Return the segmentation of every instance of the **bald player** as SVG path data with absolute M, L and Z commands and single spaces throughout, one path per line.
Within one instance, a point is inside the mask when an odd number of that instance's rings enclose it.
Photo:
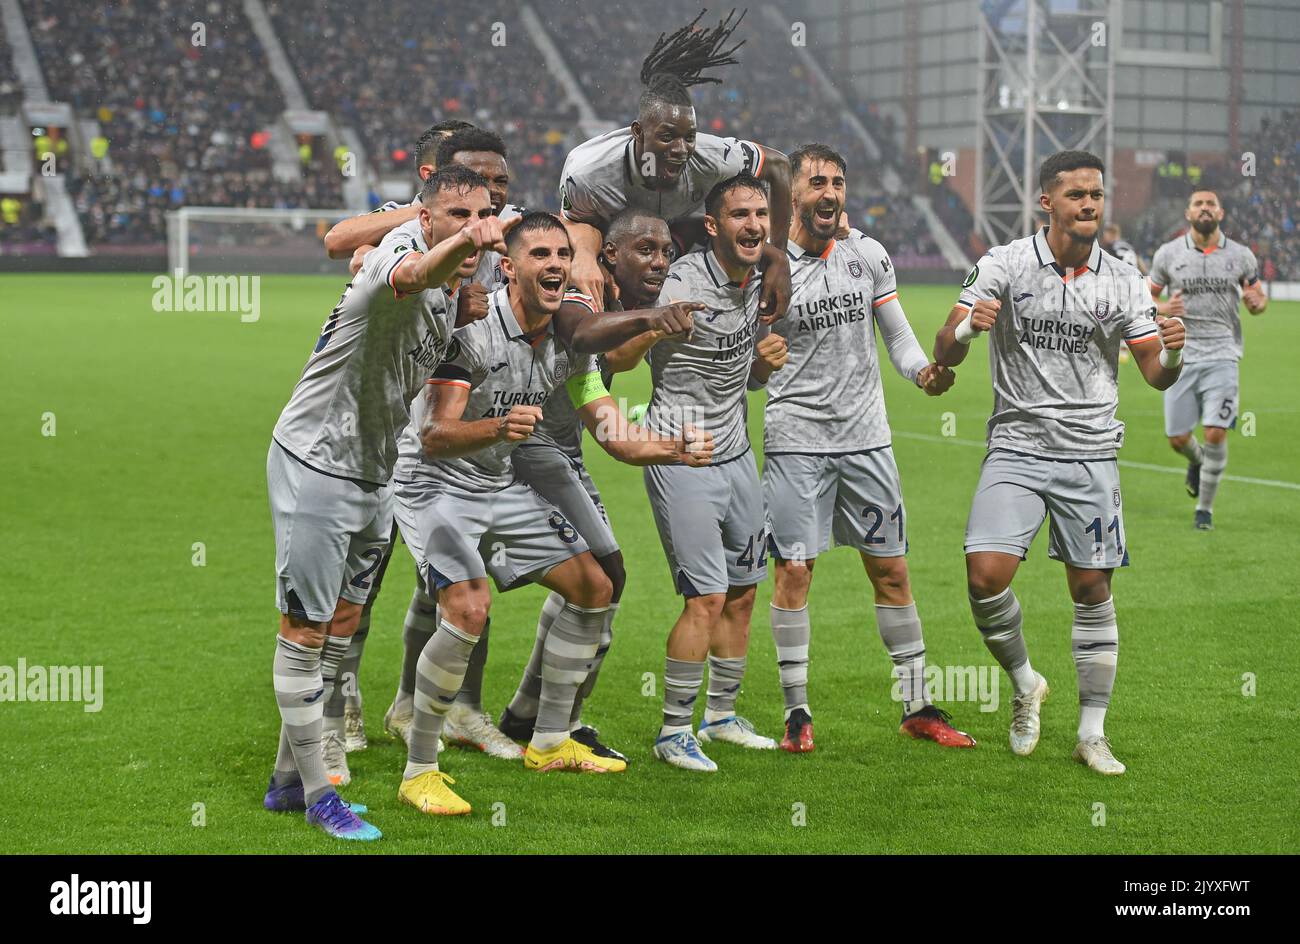
M 447 352 L 453 325 L 450 299 L 442 286 L 450 277 L 473 273 L 484 249 L 505 248 L 501 227 L 492 215 L 484 179 L 466 168 L 453 167 L 429 176 L 422 189 L 420 215 L 388 235 L 367 257 L 332 312 L 275 427 L 267 461 L 268 490 L 276 538 L 277 605 L 281 613 L 273 670 L 274 688 L 283 724 L 279 752 L 264 804 L 269 810 L 306 810 L 308 823 L 339 839 L 374 840 L 381 834 L 342 802 L 326 774 L 321 752 L 322 698 L 331 695 L 339 660 L 347 649 L 390 535 L 392 507 L 388 497 L 399 432 L 408 420 L 408 403 Z
M 760 311 L 768 322 L 784 314 L 789 298 L 789 266 L 784 250 L 790 223 L 790 163 L 782 152 L 748 141 L 699 133 L 689 87 L 719 80 L 700 74 L 706 69 L 738 62 L 732 56 L 742 43 L 723 49 L 743 17 L 732 22 L 733 14 L 711 29 L 696 27 L 701 15 L 669 36 L 662 35 L 641 66 L 642 91 L 637 119 L 627 126 L 586 141 L 570 153 L 563 168 L 559 193 L 561 213 L 575 243 L 574 286 L 599 302 L 604 296 L 607 271 L 598 263 L 604 228 L 624 209 L 645 209 L 670 223 L 682 249 L 706 242 L 703 221 L 705 196 L 716 184 L 745 172 L 767 183 L 772 203 L 768 243 L 763 248 L 760 268 L 764 274 Z
M 771 609 L 771 623 L 785 705 L 786 733 L 779 747 L 795 754 L 815 749 L 807 680 L 811 631 L 807 602 L 817 558 L 836 544 L 857 549 L 873 589 L 877 629 L 892 662 L 902 709 L 901 733 L 953 747 L 974 747 L 974 739 L 950 726 L 946 713 L 931 704 L 924 685 L 925 645 L 906 563 L 906 516 L 883 395 L 876 343 L 878 329 L 896 371 L 931 397 L 944 393 L 954 382 L 953 371 L 930 362 L 918 344 L 900 302 L 892 263 L 882 244 L 852 228 L 844 239 L 835 236 L 844 206 L 847 166 L 843 157 L 825 144 L 805 144 L 791 154 L 795 216 L 788 247 L 792 273 L 791 308 L 771 329 L 787 340 L 790 361 L 769 380 L 765 415 L 763 487 L 776 580 Z
M 1197 500 L 1193 526 L 1199 530 L 1213 530 L 1213 505 L 1227 462 L 1227 432 L 1236 425 L 1239 402 L 1239 362 L 1243 353 L 1242 325 L 1239 315 L 1239 298 L 1253 316 L 1263 313 L 1268 303 L 1258 276 L 1258 262 L 1248 246 L 1227 237 L 1220 228 L 1225 213 L 1214 190 L 1200 189 L 1191 194 L 1184 214 L 1190 229 L 1183 235 L 1159 247 L 1154 256 L 1149 276 L 1151 293 L 1161 314 L 1182 319 L 1186 325 L 1185 367 L 1178 382 L 1164 392 L 1165 431 L 1171 448 L 1189 460 L 1185 484 L 1189 495 Z M 1199 421 L 1204 430 L 1205 445 L 1198 444 L 1194 429 Z M 1165 290 L 1169 293 L 1168 301 L 1158 301 Z
M 988 448 L 968 521 L 965 544 L 969 599 L 974 619 L 987 647 L 1009 675 L 1014 691 L 1009 739 L 1013 753 L 1028 756 L 1040 740 L 1040 706 L 1049 691 L 1046 679 L 1031 667 L 1022 633 L 1022 609 L 1010 585 L 1043 521 L 1050 517 L 1049 557 L 1063 561 L 1073 606 L 1072 650 L 1078 678 L 1080 710 L 1074 758 L 1100 774 L 1124 774 L 1105 735 L 1104 721 L 1116 673 L 1118 634 L 1111 582 L 1114 569 L 1129 563 L 1116 453 L 1123 441 L 1124 424 L 1117 419 L 1119 345 L 1126 342 L 1146 382 L 1156 389 L 1168 389 L 1179 377 L 1184 330 L 1178 318 L 1159 319 L 1140 271 L 1102 252 L 1097 240 L 1105 208 L 1102 160 L 1086 151 L 1060 151 L 1040 166 L 1040 204 L 1050 223 L 1035 234 L 992 249 L 973 268 L 935 344 L 935 362 L 952 367 L 963 361 L 973 340 L 988 334 L 994 401 L 988 428 Z

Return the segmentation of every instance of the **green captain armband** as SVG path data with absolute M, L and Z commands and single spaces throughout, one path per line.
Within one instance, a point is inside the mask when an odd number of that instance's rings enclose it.
M 587 404 L 610 395 L 604 384 L 599 371 L 592 371 L 585 374 L 572 377 L 566 382 L 566 388 L 571 401 L 575 409 L 579 409 Z

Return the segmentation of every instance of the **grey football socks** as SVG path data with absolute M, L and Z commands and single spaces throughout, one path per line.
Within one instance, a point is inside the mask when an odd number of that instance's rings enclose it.
M 470 659 L 461 689 L 456 698 L 456 703 L 478 712 L 482 713 L 482 692 L 484 672 L 487 657 L 491 620 L 488 618 Z
M 664 674 L 663 724 L 660 735 L 666 736 L 691 731 L 694 707 L 704 677 L 705 663 L 679 660 L 667 656 Z
M 438 615 L 436 602 L 428 596 L 421 584 L 417 583 L 404 621 L 403 632 L 403 658 L 398 691 L 393 704 L 399 709 L 410 709 L 416 686 L 417 665 L 421 654 L 438 626 Z
M 351 647 L 352 638 L 326 635 L 320 665 L 324 691 L 323 704 L 323 730 L 333 731 L 342 736 L 344 732 L 345 685 L 341 684 L 342 674 L 341 667 Z
M 809 711 L 807 690 L 810 637 L 810 621 L 807 606 L 796 609 L 787 609 L 771 605 L 770 614 L 772 636 L 774 641 L 786 720 L 797 707 Z
M 509 705 L 509 711 L 517 718 L 531 719 L 537 716 L 541 687 L 541 671 L 543 651 L 547 634 L 556 617 L 565 605 L 565 599 L 553 590 L 545 600 L 541 609 L 536 630 L 534 645 L 517 690 Z
M 439 621 L 438 630 L 430 637 L 418 659 L 413 702 L 413 715 L 404 780 L 437 768 L 437 744 L 446 714 L 460 690 L 471 655 L 477 641 L 476 637 L 452 625 L 444 618 Z
M 904 715 L 910 715 L 929 704 L 925 686 L 925 648 L 920 620 L 914 602 L 903 606 L 876 604 L 875 610 L 879 635 L 894 665 L 893 673 L 898 685 Z
M 605 613 L 597 649 L 589 673 L 578 689 L 570 719 L 570 730 L 576 730 L 580 723 L 582 707 L 594 690 L 601 667 L 612 642 L 612 624 L 619 607 L 619 603 L 611 603 Z
M 714 722 L 734 715 L 736 703 L 745 671 L 747 658 L 743 656 L 734 658 L 723 658 L 710 655 L 708 659 L 709 675 L 705 716 L 706 722 Z
M 1176 451 L 1188 459 L 1189 463 L 1194 464 L 1201 464 L 1203 460 L 1203 452 L 1201 446 L 1194 435 L 1189 437 L 1187 443 L 1181 447 L 1176 447 Z
M 1022 613 L 1018 600 L 1009 586 L 1003 592 L 986 599 L 969 598 L 975 622 L 989 651 L 1009 675 L 1016 693 L 1023 694 L 1032 690 L 1036 684 L 1036 676 L 1030 664 L 1022 632 Z
M 1118 632 L 1113 597 L 1099 604 L 1093 605 L 1075 603 L 1072 631 L 1072 652 L 1077 674 L 1081 710 L 1078 740 L 1104 735 L 1103 722 L 1113 688 L 1117 670 Z
M 1203 459 L 1200 477 L 1200 488 L 1196 507 L 1198 511 L 1212 511 L 1214 501 L 1221 478 L 1226 468 L 1228 453 L 1228 445 L 1226 441 L 1217 444 L 1207 443 L 1203 446 Z
M 322 650 L 303 646 L 277 635 L 273 669 L 274 691 L 293 762 L 303 783 L 306 802 L 309 807 L 333 790 L 325 770 L 321 750 L 324 687 L 321 672 Z M 277 760 L 277 772 L 281 765 Z
M 541 685 L 537 717 L 531 744 L 536 750 L 547 750 L 563 742 L 569 735 L 571 717 L 578 689 L 591 671 L 599 644 L 607 607 L 585 608 L 566 603 L 554 620 L 546 636 L 542 654 Z

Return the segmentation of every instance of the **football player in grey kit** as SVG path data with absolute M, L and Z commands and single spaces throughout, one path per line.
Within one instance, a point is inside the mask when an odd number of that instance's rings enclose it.
M 788 251 L 791 258 L 792 296 L 788 314 L 771 329 L 788 340 L 789 362 L 769 380 L 766 409 L 763 485 L 776 578 L 770 618 L 785 705 L 786 733 L 779 747 L 794 753 L 814 750 L 812 718 L 807 689 L 810 629 L 807 601 L 816 559 L 834 544 L 857 548 L 873 588 L 878 631 L 892 660 L 903 713 L 901 733 L 955 747 L 974 747 L 974 739 L 950 726 L 946 713 L 930 704 L 924 682 L 925 646 L 907 569 L 905 513 L 883 398 L 875 335 L 878 326 L 895 370 L 930 395 L 941 395 L 955 382 L 952 370 L 930 363 L 915 338 L 899 299 L 894 271 L 883 245 L 852 228 L 843 239 L 835 236 L 845 200 L 847 166 L 843 157 L 825 144 L 807 144 L 791 153 L 795 214 Z
M 988 448 L 968 521 L 965 543 L 969 598 L 974 619 L 989 650 L 1009 674 L 1014 690 L 1009 741 L 1014 754 L 1031 754 L 1039 739 L 1041 703 L 1049 691 L 1045 678 L 1031 667 L 1022 633 L 1022 610 L 1010 585 L 1044 519 L 1050 516 L 1049 556 L 1063 561 L 1074 609 L 1071 639 L 1081 706 L 1074 758 L 1101 774 L 1123 774 L 1103 729 L 1116 671 L 1119 634 L 1110 584 L 1114 568 L 1128 564 L 1116 452 L 1122 443 L 1124 424 L 1117 420 L 1119 347 L 1126 342 L 1145 380 L 1156 389 L 1167 389 L 1178 379 L 1185 330 L 1178 318 L 1158 319 L 1141 273 L 1102 251 L 1097 239 L 1104 212 L 1103 163 L 1094 154 L 1064 150 L 1045 159 L 1040 170 L 1040 204 L 1050 223 L 1035 234 L 992 249 L 973 268 L 935 344 L 935 361 L 952 367 L 962 362 L 974 337 L 988 333 L 994 401 L 988 428 Z
M 767 322 L 784 314 L 789 297 L 789 269 L 784 250 L 789 226 L 789 161 L 782 152 L 745 140 L 698 133 L 689 87 L 721 80 L 702 74 L 705 70 L 738 62 L 733 56 L 744 41 L 723 49 L 745 15 L 735 18 L 735 10 L 711 29 L 697 26 L 705 11 L 669 36 L 662 34 L 642 64 L 640 76 L 643 86 L 636 121 L 580 144 L 566 158 L 559 192 L 561 212 L 575 244 L 573 284 L 600 304 L 611 276 L 597 261 L 603 244 L 602 232 L 623 209 L 645 209 L 670 223 L 682 249 L 706 240 L 702 222 L 704 198 L 716 184 L 745 172 L 761 179 L 768 185 L 771 195 L 770 244 L 762 247 L 763 293 L 760 308 Z
M 643 476 L 675 589 L 686 599 L 667 641 L 663 723 L 654 746 L 656 757 L 684 769 L 713 772 L 718 766 L 702 752 L 699 741 L 725 741 L 752 748 L 774 749 L 777 742 L 759 734 L 734 708 L 745 669 L 755 587 L 766 575 L 765 516 L 755 461 L 746 430 L 746 395 L 748 383 L 763 384 L 785 361 L 785 340 L 770 333 L 758 343 L 760 279 L 756 269 L 768 231 L 768 200 L 761 181 L 744 174 L 716 185 L 706 198 L 706 224 L 711 247 L 685 255 L 672 266 L 658 302 L 699 301 L 709 308 L 696 314 L 690 337 L 658 340 L 648 352 L 653 388 L 645 423 L 663 435 L 678 435 L 688 422 L 714 435 L 714 462 L 709 468 L 650 467 Z M 698 739 L 692 732 L 693 710 L 708 658 L 708 700 Z
M 612 626 L 627 577 L 623 559 L 600 498 L 582 460 L 582 420 L 562 398 L 551 397 L 545 408 L 546 416 L 533 435 L 511 457 L 518 475 L 557 507 L 584 538 L 612 583 L 612 596 L 594 665 L 574 702 L 571 736 L 598 753 L 606 752 L 627 760 L 599 741 L 597 729 L 581 723 L 581 707 L 593 691 L 602 662 L 612 642 Z M 602 251 L 602 263 L 610 268 L 617 291 L 607 296 L 600 320 L 608 322 L 618 317 L 608 312 L 626 310 L 651 315 L 673 258 L 674 244 L 667 223 L 646 211 L 626 210 L 611 222 Z M 527 740 L 531 735 L 540 695 L 542 658 L 547 632 L 565 600 L 553 592 L 542 607 L 533 651 L 516 693 L 499 722 L 500 729 L 516 740 Z M 602 378 L 608 388 L 613 373 L 635 367 L 653 342 L 679 331 L 649 330 L 626 342 L 601 359 Z M 597 316 L 589 297 L 571 288 L 557 316 L 557 330 L 563 321 L 574 317 L 585 321 Z M 674 303 L 680 320 L 674 324 L 690 328 L 692 312 L 704 307 L 697 303 Z
M 268 489 L 276 539 L 277 602 L 281 615 L 272 676 L 283 725 L 276 767 L 264 804 L 272 810 L 306 809 L 308 822 L 341 839 L 379 839 L 379 830 L 359 819 L 339 798 L 326 773 L 321 752 L 323 698 L 332 694 L 335 672 L 359 618 L 391 529 L 391 505 L 387 499 L 400 430 L 408 421 L 408 403 L 446 352 L 453 326 L 450 299 L 442 287 L 448 279 L 473 273 L 484 250 L 505 247 L 501 225 L 492 215 L 484 178 L 465 168 L 453 167 L 432 175 L 423 185 L 419 217 L 394 230 L 367 257 L 326 322 L 300 379 L 275 428 L 267 462 Z
M 1214 190 L 1196 190 L 1190 195 L 1185 215 L 1190 227 L 1187 233 L 1161 246 L 1154 255 L 1149 275 L 1151 295 L 1158 300 L 1167 288 L 1171 299 L 1157 304 L 1160 314 L 1182 318 L 1187 326 L 1186 363 L 1180 380 L 1164 392 L 1165 429 L 1171 448 L 1188 459 L 1187 490 L 1197 501 L 1193 525 L 1199 530 L 1213 529 L 1212 508 L 1227 461 L 1227 431 L 1235 426 L 1238 408 L 1238 364 L 1243 352 L 1238 296 L 1253 316 L 1263 313 L 1268 301 L 1258 277 L 1257 259 L 1248 247 L 1225 236 L 1219 227 L 1225 213 Z M 1204 427 L 1205 445 L 1198 444 L 1194 434 L 1198 422 Z
M 488 573 L 502 590 L 533 580 L 566 600 L 549 630 L 544 653 L 538 717 L 524 760 L 525 769 L 618 773 L 627 767 L 621 759 L 598 755 L 569 736 L 573 701 L 594 660 L 611 595 L 611 583 L 578 532 L 560 511 L 515 476 L 510 454 L 536 431 L 550 394 L 568 395 L 579 415 L 613 456 L 635 464 L 709 461 L 711 441 L 689 442 L 690 432 L 657 436 L 627 425 L 609 397 L 591 356 L 573 356 L 556 342 L 551 322 L 565 295 L 572 250 L 564 225 L 549 213 L 526 214 L 508 236 L 503 270 L 510 284 L 492 295 L 487 317 L 457 332 L 445 361 L 429 380 L 427 406 L 420 433 L 425 458 L 409 482 L 397 481 L 416 519 L 422 573 L 439 600 L 439 625 L 419 658 L 407 765 L 399 791 L 400 798 L 426 814 L 447 815 L 470 813 L 470 806 L 450 788 L 451 780 L 438 767 L 436 744 L 445 715 L 458 690 L 490 606 Z

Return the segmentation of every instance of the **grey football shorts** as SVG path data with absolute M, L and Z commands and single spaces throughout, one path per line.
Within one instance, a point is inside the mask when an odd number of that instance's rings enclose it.
M 586 542 L 564 515 L 527 484 L 517 481 L 503 489 L 488 493 L 470 492 L 442 482 L 421 478 L 414 481 L 396 483 L 399 504 L 404 504 L 399 521 L 406 520 L 402 535 L 414 532 L 408 543 L 416 557 L 429 594 L 436 598 L 437 592 L 450 584 L 491 576 L 501 591 L 541 578 L 556 565 L 589 550 Z
M 582 536 L 594 556 L 602 558 L 619 550 L 599 494 L 582 461 L 574 458 L 554 446 L 538 444 L 520 446 L 511 453 L 511 460 L 517 475 L 547 500 L 557 507 Z
M 766 578 L 765 511 L 753 451 L 716 466 L 653 465 L 645 467 L 644 478 L 650 504 L 677 593 L 689 597 L 726 592 L 729 587 L 754 585 Z
M 339 599 L 364 605 L 389 542 L 392 522 L 391 485 L 381 486 L 328 475 L 308 467 L 273 440 L 267 458 L 267 485 L 276 543 L 277 604 L 281 613 L 316 623 L 332 620 Z
M 1239 375 L 1237 362 L 1228 360 L 1202 362 L 1198 364 L 1186 363 L 1177 381 L 1163 392 L 1166 436 L 1183 436 L 1193 431 L 1196 425 L 1235 428 L 1238 408 Z
M 966 528 L 965 552 L 995 551 L 1024 557 L 1046 518 L 1050 515 L 1049 556 L 1079 568 L 1110 569 L 1128 564 L 1118 467 L 1115 460 L 1058 461 L 997 449 L 986 454 Z
M 764 459 L 763 486 L 768 517 L 769 547 L 775 557 L 785 560 L 810 560 L 830 549 L 832 540 L 836 546 L 848 545 L 875 557 L 894 557 L 904 555 L 907 547 L 904 509 L 898 472 L 891 446 L 842 455 L 768 454 Z

